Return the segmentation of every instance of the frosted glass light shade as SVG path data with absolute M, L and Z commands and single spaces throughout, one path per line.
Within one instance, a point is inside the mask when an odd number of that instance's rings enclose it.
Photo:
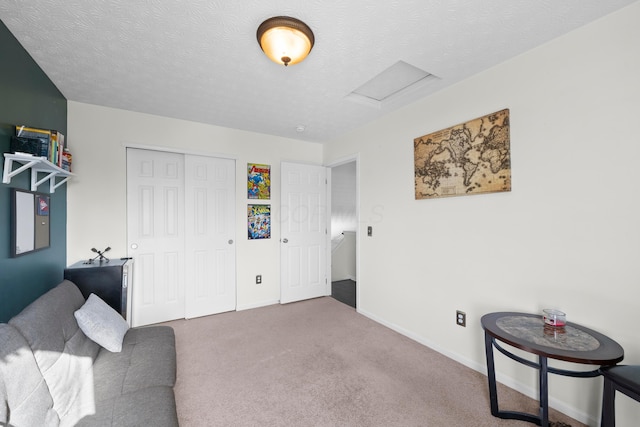
M 274 17 L 263 22 L 259 27 L 257 31 L 257 38 L 260 45 L 265 54 L 273 61 L 286 66 L 296 64 L 305 59 L 313 47 L 314 43 L 314 35 L 310 28 L 304 23 L 294 18 L 286 17 Z

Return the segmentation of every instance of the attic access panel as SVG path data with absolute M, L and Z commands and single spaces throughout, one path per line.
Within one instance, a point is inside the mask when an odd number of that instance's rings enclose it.
M 403 61 L 398 61 L 393 65 L 380 73 L 356 89 L 348 95 L 348 98 L 363 103 L 367 103 L 374 106 L 380 106 L 384 103 L 409 92 L 420 88 L 424 84 L 438 78 L 430 73 Z

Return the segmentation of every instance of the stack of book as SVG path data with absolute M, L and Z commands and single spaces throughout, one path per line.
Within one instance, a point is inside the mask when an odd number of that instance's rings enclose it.
M 10 150 L 14 153 L 31 155 L 44 158 L 53 164 L 65 170 L 71 172 L 72 156 L 65 144 L 65 136 L 58 131 L 41 129 L 22 126 L 16 126 L 16 136 L 12 137 Z

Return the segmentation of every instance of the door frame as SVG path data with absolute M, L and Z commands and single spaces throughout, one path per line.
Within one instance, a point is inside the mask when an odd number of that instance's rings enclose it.
M 125 156 L 126 154 L 126 149 L 129 148 L 173 153 L 178 154 L 199 156 L 220 158 L 225 159 L 229 159 L 233 160 L 238 161 L 238 157 L 232 155 L 220 153 L 214 153 L 195 150 L 185 150 L 177 147 L 173 147 L 159 146 L 124 142 L 120 145 L 125 148 Z M 237 176 L 237 169 L 236 171 L 236 178 Z
M 331 286 L 331 200 L 332 176 L 331 172 L 332 168 L 345 164 L 355 162 L 356 166 L 356 219 L 357 224 L 356 231 L 356 311 L 360 312 L 360 298 L 361 280 L 360 255 L 361 236 L 360 229 L 361 220 L 360 213 L 360 153 L 351 155 L 340 158 L 326 165 L 329 169 L 327 174 L 328 178 L 328 203 L 327 227 L 328 231 L 327 238 L 328 254 L 327 263 L 329 282 Z

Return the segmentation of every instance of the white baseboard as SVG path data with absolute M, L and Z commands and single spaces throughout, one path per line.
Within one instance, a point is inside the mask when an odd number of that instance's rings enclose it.
M 263 301 L 255 303 L 249 304 L 238 305 L 236 308 L 236 311 L 241 311 L 251 309 L 258 308 L 271 305 L 279 304 L 281 302 L 278 300 L 266 300 L 268 301 Z
M 395 324 L 364 310 L 358 308 L 357 312 L 395 331 L 460 363 L 487 376 L 487 369 L 485 364 L 478 363 L 459 354 L 450 351 L 425 338 Z M 549 407 L 553 408 L 584 424 L 591 425 L 598 425 L 600 422 L 588 414 L 560 400 L 549 397 Z M 529 386 L 510 377 L 497 373 L 496 378 L 497 381 L 533 399 L 538 400 L 537 390 Z M 486 410 L 490 410 L 488 406 Z

